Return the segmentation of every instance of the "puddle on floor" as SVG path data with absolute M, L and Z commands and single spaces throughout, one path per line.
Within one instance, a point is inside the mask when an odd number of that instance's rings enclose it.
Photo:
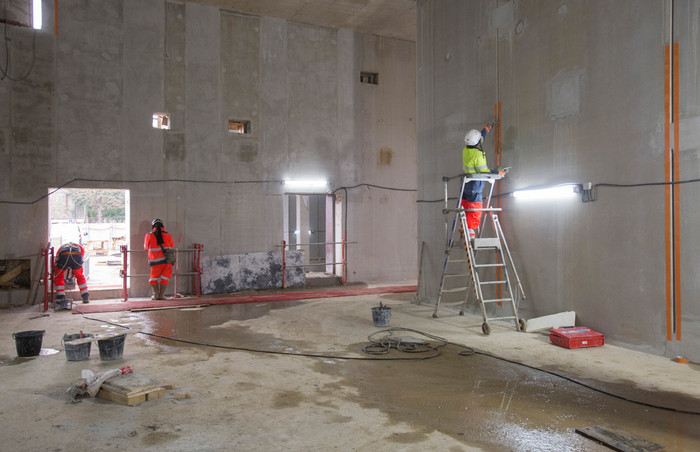
M 315 364 L 314 370 L 341 377 L 343 385 L 356 388 L 359 394 L 353 400 L 365 408 L 376 408 L 388 414 L 393 422 L 407 422 L 416 428 L 411 437 L 395 437 L 397 443 L 421 441 L 414 432 L 429 433 L 436 430 L 472 445 L 480 446 L 487 450 L 540 451 L 605 451 L 609 449 L 577 434 L 574 429 L 603 424 L 609 424 L 666 447 L 668 451 L 700 450 L 700 433 L 697 428 L 699 416 L 676 413 L 623 401 L 542 372 L 481 355 L 459 357 L 457 348 L 447 346 L 440 357 L 424 361 L 362 362 L 337 361 L 342 364 L 329 365 L 320 361 Z
M 700 450 L 699 416 L 664 410 L 623 400 L 550 374 L 482 355 L 460 356 L 455 346 L 445 346 L 438 358 L 418 361 L 363 361 L 320 358 L 311 364 L 314 371 L 336 377 L 339 381 L 318 389 L 318 400 L 304 401 L 327 406 L 327 398 L 343 397 L 366 408 L 380 410 L 394 423 L 405 423 L 414 427 L 410 433 L 395 435 L 391 439 L 397 444 L 418 444 L 432 431 L 438 431 L 471 446 L 477 446 L 489 451 L 606 451 L 610 449 L 576 433 L 574 429 L 607 424 L 663 446 L 668 451 Z M 254 303 L 212 306 L 202 309 L 149 311 L 131 315 L 128 321 L 138 323 L 142 331 L 165 336 L 173 336 L 191 341 L 272 350 L 304 352 L 304 344 L 291 342 L 271 335 L 251 333 L 247 328 L 214 328 L 231 320 L 244 320 L 264 316 L 272 310 L 296 306 L 303 301 Z M 656 393 L 634 389 L 634 385 L 604 385 L 588 381 L 592 387 L 650 404 L 673 406 L 691 411 L 700 411 L 699 401 L 680 394 Z M 150 337 L 151 341 L 167 352 L 193 346 Z M 361 350 L 366 343 L 348 344 L 348 352 Z M 282 407 L 288 407 L 291 398 L 278 401 Z M 338 391 L 339 387 L 351 387 L 355 391 Z M 392 350 L 390 356 L 406 356 L 402 353 Z M 218 349 L 206 348 L 212 354 Z
M 271 302 L 231 304 L 210 306 L 202 308 L 192 308 L 146 311 L 130 314 L 128 323 L 138 324 L 141 331 L 161 336 L 172 337 L 194 342 L 220 345 L 241 346 L 252 348 L 270 348 L 275 349 L 292 348 L 280 346 L 281 340 L 265 335 L 251 335 L 246 327 L 231 329 L 216 327 L 232 320 L 247 320 L 261 317 L 267 315 L 271 310 L 288 308 L 302 304 L 301 300 Z M 163 352 L 175 352 L 180 345 L 172 341 L 151 336 L 146 336 L 146 344 L 151 344 L 159 346 Z M 214 353 L 216 348 L 207 347 L 207 352 Z

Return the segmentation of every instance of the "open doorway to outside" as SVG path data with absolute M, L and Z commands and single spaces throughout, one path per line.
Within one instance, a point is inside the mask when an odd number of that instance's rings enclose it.
M 122 267 L 123 261 L 120 245 L 128 245 L 129 236 L 129 191 L 114 189 L 54 189 L 49 189 L 49 242 L 56 252 L 63 243 L 73 242 L 82 245 L 86 252 L 83 268 L 90 290 L 97 289 L 117 288 L 123 286 L 119 271 Z
M 288 243 L 288 250 L 303 250 L 305 257 L 305 273 L 310 276 L 334 275 L 342 278 L 342 202 L 341 197 L 331 194 L 286 194 L 284 202 L 284 240 Z

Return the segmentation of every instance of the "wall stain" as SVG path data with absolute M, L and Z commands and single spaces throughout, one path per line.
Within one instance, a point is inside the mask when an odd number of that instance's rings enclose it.
M 390 148 L 386 147 L 382 147 L 379 151 L 378 167 L 379 166 L 390 166 L 393 155 L 393 150 Z

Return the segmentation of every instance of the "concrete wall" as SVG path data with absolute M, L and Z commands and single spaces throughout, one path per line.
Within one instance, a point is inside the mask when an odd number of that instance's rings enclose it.
M 156 0 L 67 0 L 58 2 L 58 30 L 55 34 L 53 2 L 44 2 L 44 29 L 37 32 L 9 26 L 9 69 L 15 79 L 31 68 L 25 80 L 0 79 L 0 229 L 0 258 L 33 258 L 47 241 L 47 189 L 67 184 L 74 188 L 115 188 L 131 190 L 131 249 L 139 249 L 153 217 L 161 218 L 181 248 L 202 242 L 207 256 L 276 251 L 283 238 L 283 178 L 326 177 L 347 204 L 347 240 L 353 242 L 348 253 L 349 280 L 366 282 L 416 278 L 416 191 L 400 191 L 354 186 L 362 184 L 415 189 L 416 172 L 415 119 L 415 43 L 265 18 L 239 15 L 202 5 Z M 24 304 L 36 302 L 33 291 L 0 292 L 0 303 Z M 252 133 L 238 136 L 228 132 L 228 119 L 250 119 Z M 171 130 L 158 130 L 151 127 L 151 114 L 162 111 L 171 114 Z M 380 85 L 360 84 L 360 71 L 380 72 Z M 145 258 L 135 253 L 130 270 L 136 274 L 147 272 Z M 131 296 L 146 295 L 146 281 L 134 280 Z M 5 58 L 4 46 L 0 46 L 0 62 Z M 32 270 L 38 279 L 39 267 Z
M 420 299 L 435 302 L 442 268 L 445 235 L 441 203 L 427 202 L 442 197 L 442 176 L 459 174 L 464 132 L 494 119 L 496 102 L 502 102 L 502 165 L 514 167 L 501 184 L 501 192 L 571 182 L 634 184 L 663 182 L 669 173 L 665 165 L 665 132 L 668 124 L 673 149 L 673 118 L 667 121 L 665 108 L 666 48 L 673 41 L 679 43 L 679 145 L 674 154 L 680 165 L 677 180 L 697 179 L 698 170 L 700 94 L 698 90 L 700 2 L 693 0 L 671 1 L 610 0 L 580 1 L 521 0 L 501 1 L 418 1 L 417 79 L 418 117 L 418 241 L 426 244 Z M 663 185 L 597 188 L 597 201 L 584 203 L 578 198 L 568 201 L 519 202 L 510 197 L 502 197 L 502 223 L 521 275 L 527 297 L 519 312 L 526 318 L 569 310 L 577 311 L 577 323 L 603 332 L 608 339 L 660 354 L 683 354 L 700 360 L 700 307 L 697 278 L 700 241 L 695 231 L 699 217 L 694 206 L 700 185 L 690 183 L 675 186 L 679 193 L 676 224 L 666 227 L 673 204 Z M 494 161 L 494 140 L 489 136 L 485 148 L 491 166 Z M 673 281 L 679 282 L 675 299 L 671 295 Z M 674 266 L 674 252 L 681 255 Z

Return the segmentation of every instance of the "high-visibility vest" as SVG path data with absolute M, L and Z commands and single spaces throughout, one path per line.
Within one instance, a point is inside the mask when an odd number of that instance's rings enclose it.
M 477 148 L 467 146 L 463 150 L 463 171 L 468 174 L 481 173 L 490 173 L 484 151 Z
M 164 230 L 161 230 L 163 241 L 162 247 L 157 243 L 157 239 L 154 233 L 157 230 L 154 228 L 152 232 L 146 234 L 144 241 L 144 248 L 147 252 L 149 265 L 152 266 L 166 263 L 165 262 L 165 257 L 162 249 L 174 249 L 174 240 L 171 235 Z

